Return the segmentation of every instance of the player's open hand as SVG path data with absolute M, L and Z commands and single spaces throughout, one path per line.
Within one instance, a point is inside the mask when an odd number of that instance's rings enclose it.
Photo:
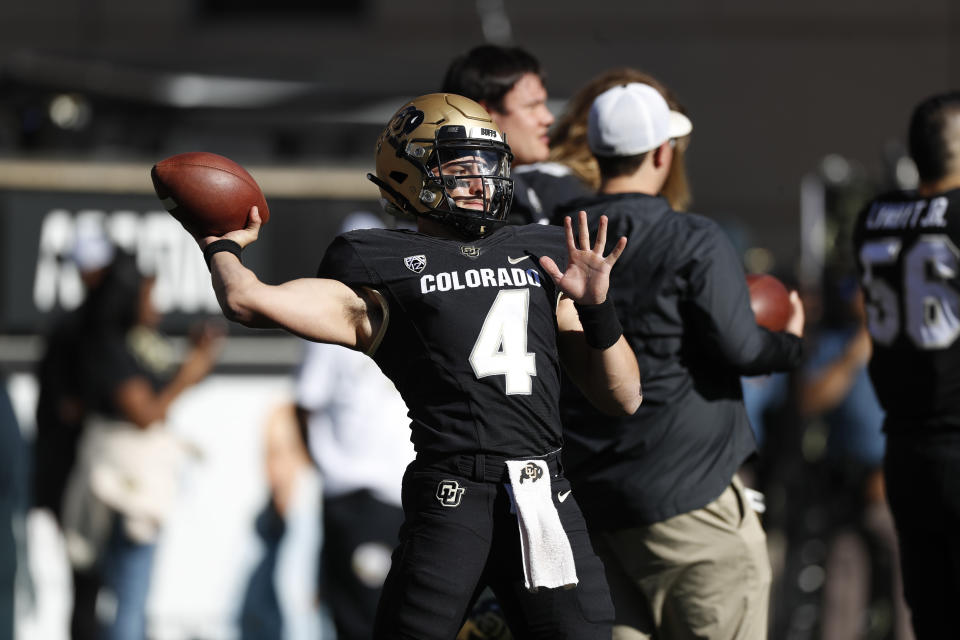
M 623 252 L 627 242 L 627 237 L 621 237 L 608 256 L 603 256 L 606 240 L 608 221 L 606 216 L 600 216 L 595 242 L 591 248 L 586 212 L 580 210 L 578 224 L 578 242 L 575 241 L 572 222 L 569 216 L 564 221 L 569 259 L 565 273 L 560 271 L 554 260 L 546 256 L 540 257 L 540 263 L 565 295 L 575 302 L 586 305 L 599 304 L 605 301 L 609 285 L 609 274 L 613 266 Z
M 239 244 L 243 248 L 253 243 L 258 237 L 262 222 L 257 206 L 252 206 L 248 215 L 247 222 L 245 228 L 229 232 L 221 236 L 194 236 L 202 249 L 216 240 L 224 239 L 231 240 Z

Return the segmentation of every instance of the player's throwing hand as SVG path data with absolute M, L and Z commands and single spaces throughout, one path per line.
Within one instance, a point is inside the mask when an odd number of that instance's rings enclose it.
M 546 256 L 540 257 L 540 263 L 564 294 L 579 304 L 588 305 L 600 304 L 605 301 L 609 285 L 609 274 L 613 266 L 623 252 L 627 242 L 627 237 L 621 237 L 609 255 L 604 259 L 603 254 L 605 246 L 608 220 L 606 216 L 600 216 L 595 243 L 591 249 L 586 211 L 580 211 L 578 224 L 579 250 L 575 241 L 571 218 L 567 216 L 564 222 L 569 260 L 566 271 L 561 272 L 553 259 Z
M 262 220 L 257 206 L 252 206 L 249 213 L 246 226 L 242 229 L 231 231 L 221 236 L 194 236 L 200 247 L 202 249 L 213 242 L 219 240 L 230 240 L 237 243 L 243 249 L 257 240 L 260 229 L 262 225 Z

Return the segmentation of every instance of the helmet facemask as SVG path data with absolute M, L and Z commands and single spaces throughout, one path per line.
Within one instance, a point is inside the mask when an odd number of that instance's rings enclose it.
M 429 208 L 428 216 L 455 227 L 470 236 L 483 236 L 503 225 L 512 202 L 513 181 L 509 176 L 511 154 L 508 147 L 499 140 L 466 135 L 465 127 L 458 125 L 449 125 L 438 128 L 434 140 L 429 142 L 432 149 L 424 166 L 424 187 L 419 200 Z M 497 136 L 496 132 L 487 129 L 488 135 Z

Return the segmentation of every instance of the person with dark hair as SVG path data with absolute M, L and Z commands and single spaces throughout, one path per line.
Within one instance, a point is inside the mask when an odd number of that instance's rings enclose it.
M 84 340 L 76 348 L 79 388 L 84 415 L 76 462 L 65 486 L 62 522 L 67 552 L 74 570 L 95 574 L 102 586 L 94 600 L 115 602 L 114 615 L 102 622 L 101 639 L 136 640 L 146 636 L 145 609 L 156 539 L 176 495 L 176 468 L 184 450 L 162 424 L 172 403 L 181 393 L 204 378 L 212 368 L 220 345 L 219 331 L 209 326 L 194 335 L 194 345 L 177 368 L 170 345 L 155 329 L 161 317 L 151 302 L 154 279 L 140 273 L 134 256 L 118 250 L 98 286 L 90 291 L 78 311 L 78 329 Z
M 940 192 L 946 192 L 956 180 L 955 176 L 960 174 L 960 152 L 957 148 L 957 116 L 960 111 L 960 92 L 950 92 L 930 97 L 916 107 L 909 124 L 908 141 L 910 155 L 916 165 L 921 183 L 920 191 L 926 191 L 930 188 L 936 188 Z M 947 185 L 941 185 L 942 181 L 948 181 Z
M 588 115 L 587 139 L 600 171 L 599 195 L 570 204 L 585 211 L 594 226 L 606 214 L 612 229 L 630 238 L 620 266 L 612 275 L 610 297 L 643 372 L 645 402 L 633 416 L 606 419 L 590 407 L 575 388 L 565 384 L 561 412 L 566 442 L 563 461 L 582 506 L 594 544 L 604 563 L 616 612 L 613 638 L 698 638 L 755 640 L 766 636 L 771 570 L 764 531 L 736 471 L 757 450 L 742 398 L 740 377 L 790 369 L 800 363 L 804 312 L 796 291 L 791 294 L 792 313 L 785 333 L 772 332 L 758 326 L 752 311 L 744 270 L 734 246 L 718 223 L 702 216 L 675 212 L 660 194 L 673 159 L 675 141 L 690 134 L 693 125 L 685 115 L 671 110 L 659 90 L 642 82 L 615 85 L 595 98 Z
M 510 149 L 490 115 L 477 103 L 460 95 L 439 93 L 420 96 L 398 109 L 376 142 L 376 173 L 368 176 L 378 187 L 388 212 L 417 216 L 417 230 L 365 229 L 338 235 L 324 253 L 317 276 L 269 286 L 239 260 L 240 249 L 256 240 L 261 226 L 258 209 L 251 209 L 247 227 L 220 237 L 197 237 L 211 268 L 213 286 L 226 317 L 251 327 L 277 327 L 313 341 L 331 343 L 367 353 L 394 384 L 408 407 L 415 459 L 408 467 L 401 487 L 404 521 L 377 611 L 373 638 L 454 639 L 474 601 L 487 585 L 495 592 L 515 638 L 609 638 L 613 612 L 601 563 L 592 550 L 585 523 L 560 466 L 562 438 L 559 414 L 561 365 L 592 401 L 610 415 L 632 414 L 641 402 L 639 370 L 607 300 L 609 273 L 626 245 L 622 237 L 605 258 L 606 224 L 602 218 L 593 244 L 581 214 L 576 237 L 570 220 L 563 229 L 542 225 L 504 226 L 511 200 Z
M 960 91 L 929 96 L 915 107 L 909 125 L 909 148 L 920 177 L 918 189 L 884 194 L 871 201 L 859 214 L 854 228 L 853 247 L 864 296 L 872 345 L 869 373 L 885 415 L 886 445 L 883 466 L 888 500 L 896 523 L 906 601 L 911 611 L 913 629 L 919 639 L 951 637 L 955 632 L 953 608 L 960 597 L 960 548 L 955 541 L 960 521 L 960 284 Z
M 492 45 L 481 45 L 454 59 L 446 71 L 441 91 L 465 96 L 481 104 L 489 113 L 502 132 L 513 153 L 514 202 L 511 209 L 510 222 L 520 224 L 535 222 L 546 223 L 559 204 L 588 193 L 588 189 L 564 166 L 544 163 L 549 157 L 549 129 L 555 120 L 546 103 L 548 96 L 540 63 L 534 56 L 521 48 Z
M 537 59 L 521 48 L 492 45 L 481 45 L 454 59 L 448 67 L 440 91 L 466 96 L 484 107 L 504 134 L 514 156 L 514 164 L 519 165 L 546 160 L 549 154 L 548 129 L 555 119 L 546 104 L 547 96 L 543 73 Z

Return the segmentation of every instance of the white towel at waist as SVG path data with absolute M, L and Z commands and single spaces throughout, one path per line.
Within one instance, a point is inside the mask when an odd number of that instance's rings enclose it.
M 518 519 L 525 584 L 528 590 L 534 591 L 539 588 L 574 587 L 578 582 L 575 564 L 569 541 L 552 498 L 550 474 L 546 461 L 539 459 L 506 461 Z

